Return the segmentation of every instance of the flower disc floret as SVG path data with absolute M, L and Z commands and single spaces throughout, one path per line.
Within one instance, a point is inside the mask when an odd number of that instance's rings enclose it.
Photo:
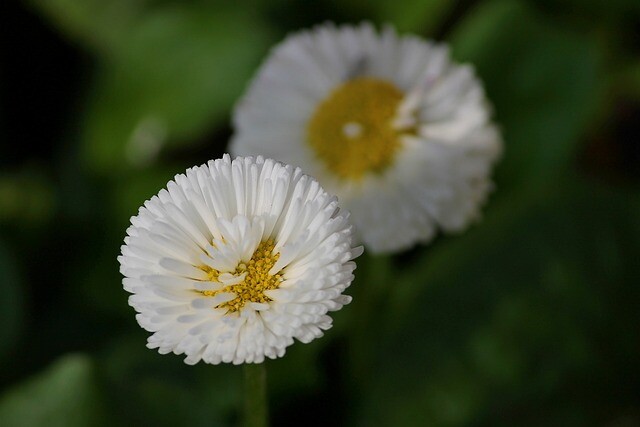
M 309 121 L 307 129 L 307 140 L 319 159 L 331 173 L 343 180 L 358 180 L 369 173 L 380 174 L 393 164 L 397 152 L 401 145 L 400 133 L 393 126 L 393 120 L 398 105 L 403 97 L 402 92 L 391 83 L 383 80 L 361 77 L 346 82 L 335 89 L 316 109 Z
M 282 273 L 269 273 L 279 259 L 280 253 L 274 253 L 274 240 L 269 240 L 260 243 L 248 261 L 242 260 L 234 270 L 233 275 L 244 277 L 242 282 L 228 286 L 218 290 L 206 290 L 200 291 L 203 295 L 213 297 L 220 294 L 232 293 L 237 296 L 232 300 L 219 304 L 214 308 L 227 309 L 230 314 L 241 310 L 247 302 L 258 303 L 267 303 L 272 300 L 264 292 L 277 289 L 283 280 Z M 207 281 L 217 281 L 221 273 L 207 266 L 201 267 L 207 274 Z

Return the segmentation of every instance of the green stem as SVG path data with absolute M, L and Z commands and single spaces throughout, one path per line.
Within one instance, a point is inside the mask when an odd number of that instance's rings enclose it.
M 246 363 L 244 366 L 244 427 L 268 427 L 268 412 L 266 382 L 266 368 L 264 363 L 256 364 Z
M 376 256 L 364 255 L 362 265 L 362 269 L 357 272 L 362 275 L 359 279 L 360 288 L 358 294 L 354 296 L 354 321 L 352 327 L 353 335 L 351 339 L 351 376 L 357 383 L 357 388 L 367 383 L 372 377 L 371 372 L 375 362 L 377 331 L 370 326 L 376 324 L 384 316 L 385 300 L 393 285 L 390 279 L 393 266 L 391 256 Z

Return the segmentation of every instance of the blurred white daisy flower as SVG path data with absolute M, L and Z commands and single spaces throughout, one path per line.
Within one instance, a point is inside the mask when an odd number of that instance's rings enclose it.
M 268 159 L 247 157 L 232 160 L 227 156 L 177 175 L 158 195 L 148 200 L 131 221 L 119 259 L 125 289 L 132 294 L 128 300 L 138 313 L 137 320 L 144 329 L 153 333 L 148 339 L 148 348 L 157 348 L 161 354 L 172 352 L 186 355 L 185 363 L 193 364 L 201 360 L 207 363 L 260 363 L 266 358 L 281 357 L 294 338 L 306 343 L 320 336 L 333 323 L 327 312 L 338 310 L 351 299 L 342 293 L 352 282 L 355 264 L 352 260 L 363 251 L 352 246 L 352 231 L 347 214 L 340 210 L 336 198 L 324 191 L 317 181 L 302 173 L 300 169 Z
M 501 137 L 492 122 L 483 89 L 470 66 L 452 63 L 447 47 L 410 36 L 399 37 L 390 27 L 378 34 L 372 26 L 366 23 L 356 27 L 326 25 L 292 35 L 275 48 L 261 68 L 244 97 L 237 106 L 234 117 L 235 133 L 230 150 L 237 154 L 262 154 L 300 167 L 319 180 L 328 191 L 338 195 L 343 206 L 350 211 L 360 237 L 367 247 L 374 252 L 386 252 L 404 249 L 416 243 L 429 241 L 438 229 L 449 231 L 461 230 L 479 215 L 479 210 L 491 187 L 490 171 L 501 150 Z

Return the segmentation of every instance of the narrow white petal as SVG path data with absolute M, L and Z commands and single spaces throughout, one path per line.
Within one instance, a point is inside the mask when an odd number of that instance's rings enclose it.
M 351 260 L 361 252 L 353 247 L 351 228 L 347 220 L 348 214 L 338 208 L 335 198 L 327 194 L 319 184 L 299 169 L 260 157 L 236 158 L 225 157 L 191 169 L 178 176 L 140 209 L 138 216 L 132 218 L 119 261 L 125 290 L 131 293 L 129 304 L 138 312 L 136 319 L 143 328 L 151 332 L 147 345 L 162 354 L 185 354 L 185 363 L 261 363 L 266 358 L 282 357 L 295 338 L 308 342 L 329 325 L 323 317 L 328 310 L 337 309 L 349 301 L 342 293 L 352 281 L 355 265 Z
M 373 252 L 392 252 L 406 249 L 419 242 L 427 243 L 440 231 L 458 231 L 476 220 L 492 188 L 491 171 L 501 152 L 502 140 L 497 127 L 491 121 L 491 110 L 483 89 L 471 66 L 452 62 L 447 46 L 411 35 L 399 36 L 389 25 L 379 32 L 368 22 L 355 26 L 326 24 L 288 36 L 265 61 L 234 111 L 233 122 L 235 131 L 231 143 L 231 151 L 238 155 L 260 154 L 298 166 L 321 183 L 325 189 L 339 197 L 342 207 L 350 210 L 359 239 Z M 399 147 L 386 169 L 367 172 L 361 179 L 346 179 L 336 174 L 314 150 L 308 139 L 309 123 L 325 100 L 345 84 L 358 78 L 378 79 L 395 87 L 403 94 L 389 125 L 398 135 Z M 307 201 L 303 184 L 292 194 L 283 181 L 274 173 L 265 187 L 270 194 L 257 192 L 260 203 L 271 202 L 259 213 L 267 213 L 265 232 L 270 235 L 276 229 L 283 241 L 292 241 L 305 232 L 304 222 L 313 222 L 310 210 L 304 208 L 297 200 Z M 278 242 L 278 248 L 290 255 L 291 251 Z M 343 125 L 352 123 L 353 119 L 345 116 Z M 278 218 L 280 210 L 288 214 Z M 278 265 L 290 265 L 289 260 Z

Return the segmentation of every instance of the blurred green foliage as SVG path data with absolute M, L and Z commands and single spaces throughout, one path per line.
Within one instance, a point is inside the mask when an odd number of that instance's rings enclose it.
M 55 427 L 99 425 L 104 418 L 101 413 L 101 406 L 93 376 L 93 370 L 92 363 L 87 356 L 75 355 L 69 355 L 56 361 L 44 372 L 29 380 L 7 393 L 0 404 L 0 424 L 6 426 L 18 426 L 45 425 Z
M 640 152 L 637 141 L 640 117 L 640 6 L 636 0 L 591 0 L 343 1 L 243 0 L 238 2 L 149 0 L 28 0 L 1 15 L 15 33 L 15 54 L 3 58 L 1 92 L 8 102 L 0 113 L 0 313 L 0 386 L 0 426 L 102 425 L 237 425 L 242 375 L 232 366 L 185 366 L 178 356 L 162 356 L 145 348 L 146 333 L 138 327 L 122 287 L 116 259 L 130 215 L 174 175 L 224 153 L 230 132 L 228 122 L 234 104 L 269 48 L 288 32 L 329 20 L 352 23 L 367 20 L 449 42 L 455 59 L 474 64 L 484 83 L 506 141 L 504 157 L 496 170 L 496 190 L 486 208 L 484 220 L 464 234 L 439 238 L 434 244 L 388 258 L 362 257 L 358 264 L 353 303 L 335 315 L 335 326 L 322 340 L 292 346 L 284 359 L 267 362 L 273 425 L 452 426 L 631 426 L 640 424 L 639 252 L 640 244 Z
M 22 330 L 24 311 L 24 299 L 21 293 L 19 278 L 15 266 L 15 261 L 12 255 L 8 253 L 7 249 L 3 241 L 0 240 L 0 278 L 0 293 L 3 297 L 0 300 L 0 310 L 3 314 L 2 322 L 0 322 L 0 363 L 4 364 L 8 363 L 8 357 L 11 353 L 12 348 L 16 345 L 18 337 Z
M 229 108 L 238 97 L 260 58 L 275 39 L 267 25 L 242 9 L 216 4 L 154 4 L 148 1 L 82 2 L 59 0 L 55 1 L 34 1 L 35 5 L 57 22 L 61 29 L 96 51 L 101 66 L 89 95 L 82 127 L 81 154 L 92 170 L 112 175 L 116 169 L 148 165 L 165 143 L 187 144 L 209 129 L 219 126 L 229 114 Z
M 482 77 L 503 128 L 504 137 L 508 142 L 504 160 L 499 166 L 497 179 L 502 183 L 500 191 L 522 191 L 525 186 L 543 184 L 558 177 L 575 156 L 580 136 L 602 97 L 606 81 L 602 61 L 603 53 L 594 34 L 578 34 L 560 26 L 554 26 L 542 15 L 526 3 L 506 0 L 498 0 L 480 5 L 457 26 L 452 36 L 452 42 L 455 58 L 473 63 Z

